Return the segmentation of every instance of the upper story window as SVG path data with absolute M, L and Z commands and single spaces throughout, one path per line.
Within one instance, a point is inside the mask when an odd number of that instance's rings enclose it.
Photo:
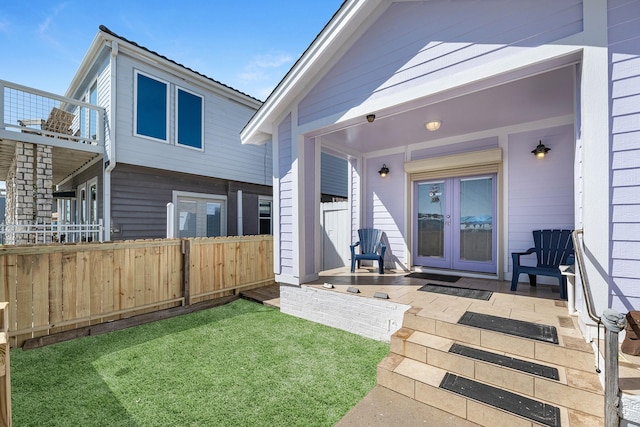
M 135 134 L 139 136 L 143 136 L 167 142 L 168 84 L 148 76 L 138 71 L 135 71 Z
M 176 144 L 198 149 L 203 149 L 202 139 L 203 130 L 203 98 L 200 96 L 177 87 L 176 94 L 177 101 L 176 116 Z

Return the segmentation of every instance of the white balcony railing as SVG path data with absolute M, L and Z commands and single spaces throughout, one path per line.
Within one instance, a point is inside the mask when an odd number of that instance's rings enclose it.
M 20 224 L 16 225 L 12 224 L 0 224 L 0 244 L 14 245 L 25 244 L 77 243 L 80 242 L 103 242 L 104 228 L 101 220 L 98 224 Z
M 20 132 L 21 136 L 16 135 L 16 139 L 31 138 L 36 135 L 53 138 L 50 142 L 57 141 L 71 142 L 80 144 L 78 148 L 85 146 L 95 146 L 104 147 L 104 109 L 98 106 L 9 82 L 0 79 L 0 130 Z

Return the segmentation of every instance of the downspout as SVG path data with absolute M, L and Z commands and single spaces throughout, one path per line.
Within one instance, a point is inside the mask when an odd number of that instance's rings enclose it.
M 237 235 L 239 236 L 243 236 L 243 195 L 242 190 L 238 190 L 237 193 Z
M 110 126 L 110 140 L 108 154 L 108 158 L 105 165 L 103 185 L 104 189 L 103 193 L 104 233 L 104 241 L 110 241 L 111 237 L 112 224 L 111 219 L 111 173 L 114 169 L 116 165 L 116 160 L 115 139 L 116 131 L 115 127 L 116 122 L 117 102 L 117 66 L 118 44 L 114 39 L 111 43 L 111 75 L 110 79 L 111 83 L 110 104 L 111 111 L 109 124 Z M 106 145 L 106 137 L 104 142 Z

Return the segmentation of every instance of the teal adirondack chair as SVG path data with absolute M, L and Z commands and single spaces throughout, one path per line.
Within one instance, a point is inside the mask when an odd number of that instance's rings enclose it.
M 386 245 L 382 241 L 383 230 L 368 228 L 366 229 L 358 229 L 359 241 L 350 246 L 351 252 L 351 273 L 355 272 L 356 260 L 359 268 L 360 260 L 378 260 L 379 274 L 384 274 L 384 257 L 386 249 Z M 359 246 L 362 253 L 356 254 L 355 248 Z
M 567 281 L 566 276 L 562 275 L 559 265 L 570 265 L 574 263 L 574 248 L 571 234 L 573 230 L 565 230 L 556 229 L 552 230 L 533 230 L 534 247 L 529 249 L 525 252 L 520 252 L 512 253 L 513 267 L 511 290 L 513 291 L 517 290 L 518 278 L 521 273 L 528 274 L 531 287 L 536 285 L 536 275 L 550 276 L 558 278 L 560 287 L 560 296 L 563 300 L 567 298 Z M 537 262 L 536 266 L 526 266 L 520 265 L 520 256 L 525 255 L 532 254 L 535 253 L 537 258 Z

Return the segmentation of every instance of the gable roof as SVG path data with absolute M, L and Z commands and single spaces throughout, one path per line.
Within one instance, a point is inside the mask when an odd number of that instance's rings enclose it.
M 122 36 L 114 32 L 105 26 L 100 24 L 98 33 L 87 53 L 72 82 L 66 95 L 71 97 L 70 93 L 81 80 L 94 57 L 98 53 L 103 41 L 110 38 L 114 38 L 129 45 L 140 52 L 147 55 L 152 56 L 166 63 L 177 67 L 183 70 L 193 74 L 199 78 L 206 80 L 210 83 L 228 93 L 230 92 L 235 95 L 255 103 L 262 104 L 261 100 L 221 82 L 190 68 L 152 50 Z
M 241 132 L 241 143 L 259 144 L 270 142 L 271 136 L 271 122 L 276 119 L 293 100 L 301 93 L 320 71 L 327 60 L 343 46 L 349 42 L 351 37 L 357 32 L 361 24 L 382 4 L 389 5 L 392 1 L 384 0 L 345 0 L 338 10 L 268 97 Z

